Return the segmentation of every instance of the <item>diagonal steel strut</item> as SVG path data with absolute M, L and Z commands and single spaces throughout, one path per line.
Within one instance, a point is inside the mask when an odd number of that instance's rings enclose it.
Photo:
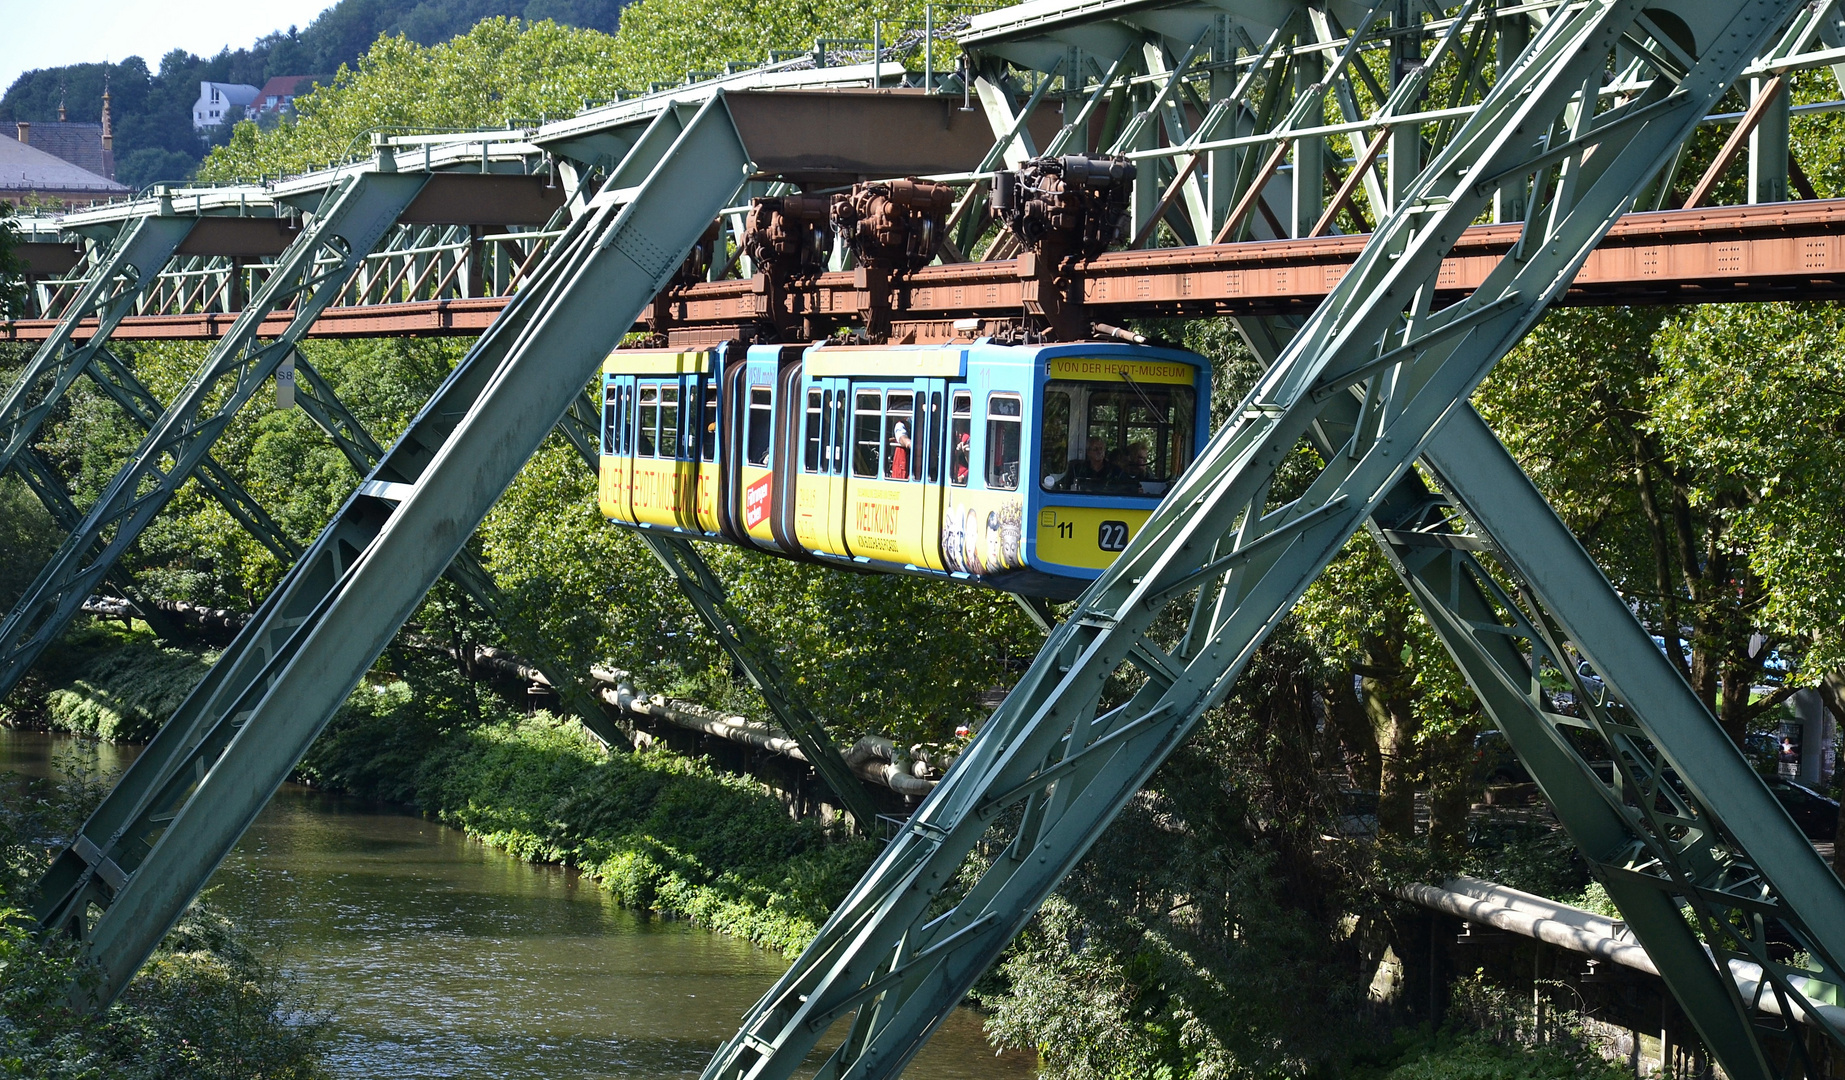
M 427 174 L 368 172 L 345 176 L 326 195 L 317 214 L 278 260 L 274 273 L 141 443 L 134 460 L 123 468 L 4 621 L 0 621 L 0 694 L 14 685 L 40 653 L 61 633 L 90 591 L 199 465 L 231 418 L 268 378 L 325 306 L 333 301 L 369 250 L 423 186 Z M 268 313 L 292 306 L 294 315 L 284 332 L 271 341 L 259 342 L 257 332 Z
M 1470 407 L 1458 410 L 1430 443 L 1424 460 L 1449 492 L 1459 520 L 1410 473 L 1374 517 L 1374 534 L 1495 721 L 1530 771 L 1696 1027 L 1732 1077 L 1796 1073 L 1808 1053 L 1795 1018 L 1844 1049 L 1845 1034 L 1811 1006 L 1838 994 L 1845 951 L 1845 890 L 1503 447 Z M 1544 665 L 1572 679 L 1582 717 L 1565 716 L 1552 707 L 1538 677 Z M 1811 956 L 1813 968 L 1792 968 L 1771 956 L 1771 943 L 1788 943 Z M 1575 659 L 1586 659 L 1604 678 L 1604 690 L 1593 693 L 1576 674 Z M 1585 744 L 1615 769 L 1606 781 L 1593 768 Z M 1745 997 L 1737 976 L 1757 984 Z
M 852 771 L 819 718 L 793 694 L 769 647 L 730 606 L 723 584 L 689 540 L 642 529 L 638 536 L 674 579 L 716 639 L 760 693 L 777 723 L 795 739 L 806 757 L 852 815 L 857 832 L 868 835 L 874 830 L 878 811 L 863 784 Z M 599 466 L 598 425 L 594 403 L 581 393 L 574 398 L 559 427 L 594 476 Z
M 1332 556 L 1394 487 L 1430 437 L 1569 281 L 1614 220 L 1659 170 L 1756 49 L 1799 6 L 1789 0 L 1659 4 L 1644 18 L 1640 0 L 1602 0 L 1558 10 L 1391 210 L 1351 270 L 1111 568 L 1091 587 L 981 733 L 789 971 L 753 1009 L 704 1072 L 706 1080 L 789 1077 L 831 1024 L 851 1014 L 850 1032 L 817 1073 L 824 1080 L 893 1076 L 909 1061 L 1012 936 L 1206 710 L 1220 701 L 1255 650 Z M 1534 186 L 1533 213 L 1520 239 L 1470 298 L 1438 311 L 1431 306 L 1441 260 L 1464 227 L 1488 211 L 1498 190 Z M 1356 391 L 1363 406 L 1355 424 L 1299 498 L 1274 506 L 1270 481 L 1297 444 Z M 1663 64 L 1627 98 L 1601 100 L 1602 77 L 1624 35 L 1653 39 L 1658 17 L 1674 21 L 1668 56 L 1687 58 L 1689 68 Z M 1010 840 L 970 888 L 957 884 L 961 863 L 1002 812 L 1019 812 Z M 1124 703 L 1102 702 L 1110 678 L 1121 670 L 1140 687 Z M 1155 620 L 1167 610 L 1188 614 L 1177 640 L 1154 634 Z
M 648 301 L 661 290 L 708 223 L 738 191 L 752 167 L 721 95 L 696 108 L 675 107 L 660 114 L 500 315 L 104 801 L 46 873 L 35 912 L 46 928 L 82 936 L 99 979 L 78 991 L 97 1004 L 115 999 L 484 517 Z

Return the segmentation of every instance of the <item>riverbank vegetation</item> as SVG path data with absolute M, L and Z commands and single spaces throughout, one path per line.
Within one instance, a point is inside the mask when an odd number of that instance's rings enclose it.
M 48 860 L 106 789 L 90 763 L 71 759 L 59 763 L 69 779 L 54 783 L 0 770 L 0 1075 L 56 1080 L 91 1080 L 102 1076 L 127 1080 L 226 1080 L 237 1076 L 270 1080 L 317 1080 L 325 1075 L 318 1062 L 330 1015 L 250 950 L 233 924 L 206 906 L 195 903 L 110 1010 L 92 1017 L 70 1007 L 68 989 L 84 979 L 74 944 L 63 938 L 40 941 L 28 910 L 30 888 Z
M 1342 552 L 1198 731 L 1158 772 L 977 989 L 996 1041 L 1038 1050 L 1050 1075 L 1078 1080 L 1155 1077 L 1594 1075 L 1588 1040 L 1531 1054 L 1505 1000 L 1409 958 L 1430 956 L 1427 916 L 1389 898 L 1386 886 L 1467 871 L 1567 901 L 1589 886 L 1573 850 L 1542 811 L 1482 812 L 1474 737 L 1489 724 L 1386 564 L 1362 534 Z M 1477 404 L 1662 643 L 1665 654 L 1737 741 L 1771 723 L 1795 688 L 1845 682 L 1845 537 L 1835 503 L 1845 412 L 1845 314 L 1832 304 L 1555 311 L 1491 376 Z M 660 750 L 605 756 L 571 723 L 520 713 L 445 653 L 391 647 L 303 762 L 300 776 L 322 786 L 408 803 L 527 859 L 574 864 L 625 901 L 792 951 L 806 941 L 874 855 L 875 845 L 795 820 L 753 782 Z M 486 126 L 572 111 L 584 97 L 811 40 L 812 24 L 847 25 L 839 4 L 806 5 L 782 18 L 716 18 L 733 0 L 635 0 L 616 36 L 497 18 L 444 45 L 384 40 L 280 130 L 241 129 L 205 166 L 216 179 L 325 164 L 376 126 Z M 801 692 L 842 741 L 867 731 L 949 746 L 1033 655 L 1041 636 L 1006 597 L 959 586 L 831 571 L 715 547 L 706 555 Z M 479 531 L 474 546 L 546 648 L 577 670 L 599 663 L 627 671 L 638 687 L 757 716 L 765 711 L 644 548 L 597 517 L 592 479 L 572 449 L 555 437 L 531 461 Z M 158 723 L 205 660 L 131 631 L 80 629 L 4 704 L 6 719 L 125 739 Z M 189 487 L 123 562 L 151 594 L 213 607 L 253 609 L 285 569 Z M 304 415 L 255 401 L 229 425 L 216 453 L 297 542 L 309 541 L 359 478 Z M 301 349 L 380 442 L 392 440 L 462 353 L 452 341 L 307 342 Z M 39 439 L 39 449 L 87 503 L 132 449 L 139 435 L 107 400 L 80 382 Z M 0 601 L 22 589 L 56 533 L 21 489 L 0 478 L 1 538 Z M 1218 417 L 1227 416 L 1260 367 L 1229 320 L 1152 327 L 1212 358 Z M 414 616 L 415 633 L 464 657 L 479 643 L 519 648 L 444 583 Z M 204 355 L 198 345 L 120 344 L 157 395 L 174 394 Z M 1816 114 L 1795 127 L 1804 158 L 1827 161 L 1843 120 Z M 673 35 L 703 19 L 722 32 L 697 44 Z M 0 381 L 10 381 L 24 354 L 0 349 Z M 1835 169 L 1813 173 L 1824 194 L 1844 191 Z

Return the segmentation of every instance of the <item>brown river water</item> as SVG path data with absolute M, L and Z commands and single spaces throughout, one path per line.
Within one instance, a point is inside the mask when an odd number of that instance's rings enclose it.
M 262 951 L 335 1016 L 327 1063 L 342 1078 L 528 1077 L 555 1080 L 694 1078 L 743 1013 L 787 967 L 782 955 L 700 928 L 623 909 L 592 883 L 562 869 L 529 865 L 401 808 L 287 784 L 212 879 L 207 899 L 242 922 Z M 1034 1075 L 1034 1054 L 996 1054 L 983 1037 L 980 1016 L 964 1008 L 956 1013 L 905 1073 L 910 1080 L 1021 1080 Z M 134 748 L 98 746 L 73 738 L 0 729 L 0 768 L 47 776 L 58 753 L 88 756 L 87 768 L 119 770 L 133 757 Z

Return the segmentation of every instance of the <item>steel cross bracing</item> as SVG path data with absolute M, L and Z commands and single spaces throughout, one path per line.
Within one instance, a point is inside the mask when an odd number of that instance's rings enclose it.
M 1845 950 L 1845 891 L 1574 539 L 1471 407 L 1464 407 L 1434 436 L 1422 459 L 1452 498 L 1433 497 L 1415 473 L 1407 473 L 1372 516 L 1372 532 L 1498 726 L 1532 774 L 1708 1047 L 1733 1078 L 1811 1073 L 1802 1025 L 1844 1048 L 1845 1036 L 1810 1006 L 1837 994 Z M 1546 670 L 1572 679 L 1584 717 L 1565 716 L 1552 707 L 1539 679 Z M 1576 674 L 1575 662 L 1584 659 L 1612 677 L 1604 693 L 1591 693 Z M 1767 975 L 1745 992 L 1732 968 L 1753 964 Z M 1795 948 L 1809 953 L 1812 968 L 1792 968 L 1779 959 Z M 1593 761 L 1613 762 L 1610 778 L 1598 776 Z
M 792 968 L 756 1006 L 706 1070 L 706 1079 L 789 1076 L 833 1023 L 853 1013 L 849 1034 L 817 1074 L 826 1080 L 895 1075 L 1203 712 L 1221 699 L 1256 648 L 1337 550 L 1396 487 L 1436 431 L 1561 290 L 1616 218 L 1657 175 L 1729 82 L 1797 10 L 1789 0 L 1665 5 L 1605 0 L 1557 10 L 1400 196 L 1349 273 L 1111 568 L 1090 588 L 1001 707 Z M 1455 239 L 1508 187 L 1534 209 L 1513 247 L 1467 301 L 1432 310 L 1440 261 Z M 1845 922 L 1837 881 L 1828 890 L 1797 872 L 1794 900 L 1829 972 Z M 1281 461 L 1320 426 L 1330 450 L 1323 471 L 1294 498 L 1278 504 L 1271 486 Z M 964 859 L 993 825 L 1017 814 L 1001 851 L 969 887 L 956 885 Z M 1767 1075 L 1754 1040 L 1729 1038 L 1735 1019 L 1712 1045 L 1734 1076 Z M 1623 95 L 1600 94 L 1617 49 Z M 1798 839 L 1784 815 L 1756 823 L 1760 830 Z M 1693 973 L 1673 983 L 1698 1005 L 1699 986 Z M 1163 615 L 1185 624 L 1182 633 L 1154 630 Z
M 727 655 L 731 657 L 763 698 L 776 722 L 796 740 L 807 759 L 853 817 L 856 830 L 867 835 L 875 828 L 878 811 L 867 790 L 843 758 L 823 723 L 793 693 L 770 648 L 731 607 L 723 584 L 690 540 L 643 528 L 638 537 L 673 578 Z M 584 395 L 577 395 L 559 426 L 594 477 L 599 467 L 599 419 L 594 401 Z
M 0 626 L 0 689 L 9 688 L 62 630 L 106 572 L 193 473 L 230 419 L 294 349 L 299 336 L 345 283 L 352 270 L 422 187 L 427 174 L 379 172 L 347 176 L 326 193 L 315 219 L 303 228 L 274 274 L 137 448 L 134 460 L 119 472 Z M 261 342 L 255 335 L 265 313 L 290 303 L 296 316 L 281 336 Z
M 53 335 L 40 346 L 0 407 L 0 473 L 11 468 L 79 375 L 88 374 L 147 430 L 162 411 L 153 397 L 130 371 L 106 350 L 107 338 L 198 221 L 198 217 L 153 214 L 131 220 L 95 266 L 83 288 L 73 297 Z M 206 456 L 198 475 L 201 486 L 261 543 L 283 561 L 291 560 L 298 552 L 273 520 L 217 462 Z M 80 324 L 93 317 L 98 322 L 81 345 L 73 339 Z M 55 518 L 61 516 L 63 508 L 46 503 Z
M 46 874 L 36 912 L 43 924 L 82 936 L 100 979 L 82 991 L 98 1004 L 113 1001 L 446 567 L 640 311 L 676 269 L 711 217 L 732 198 L 751 168 L 721 94 L 697 109 L 666 109 L 659 115 L 538 267 L 496 324 L 478 342 L 117 785 Z
M 1660 969 L 1686 1014 L 1721 1061 L 1746 1063 L 1731 1075 L 1760 1075 L 1767 1061 L 1800 1061 L 1807 1048 L 1786 1018 L 1813 1015 L 1816 1030 L 1837 1043 L 1843 1037 L 1802 1003 L 1836 995 L 1836 970 L 1790 970 L 1769 956 L 1769 942 L 1823 956 L 1806 924 L 1824 924 L 1840 901 L 1837 882 L 1662 654 L 1581 547 L 1471 407 L 1464 407 L 1437 432 L 1420 462 L 1453 496 L 1434 495 L 1415 469 L 1405 473 L 1366 525 L 1508 740 Z M 1365 404 L 1358 395 L 1331 401 L 1308 437 L 1323 459 L 1347 442 Z M 1571 679 L 1593 722 L 1561 715 L 1552 707 L 1538 680 L 1543 669 Z M 1246 320 L 1241 328 L 1260 356 L 1272 361 L 1296 329 L 1284 320 Z M 1621 670 L 1626 691 L 1589 695 L 1574 664 L 1592 653 L 1598 670 Z M 1657 792 L 1669 813 L 1648 812 L 1645 792 Z M 1607 780 L 1591 762 L 1624 762 Z M 1681 905 L 1704 919 L 1694 931 Z M 1711 920 L 1737 928 L 1714 936 Z M 1625 714 L 1625 725 L 1610 724 L 1610 712 Z M 1488 533 L 1481 521 L 1492 521 L 1503 541 Z M 1662 766 L 1662 755 L 1689 767 Z M 1573 620 L 1550 614 L 1574 608 Z

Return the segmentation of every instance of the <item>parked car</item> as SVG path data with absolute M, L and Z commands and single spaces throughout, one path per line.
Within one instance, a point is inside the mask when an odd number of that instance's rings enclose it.
M 1803 785 L 1777 777 L 1764 778 L 1770 791 L 1786 810 L 1802 833 L 1811 840 L 1836 841 L 1840 803 Z

